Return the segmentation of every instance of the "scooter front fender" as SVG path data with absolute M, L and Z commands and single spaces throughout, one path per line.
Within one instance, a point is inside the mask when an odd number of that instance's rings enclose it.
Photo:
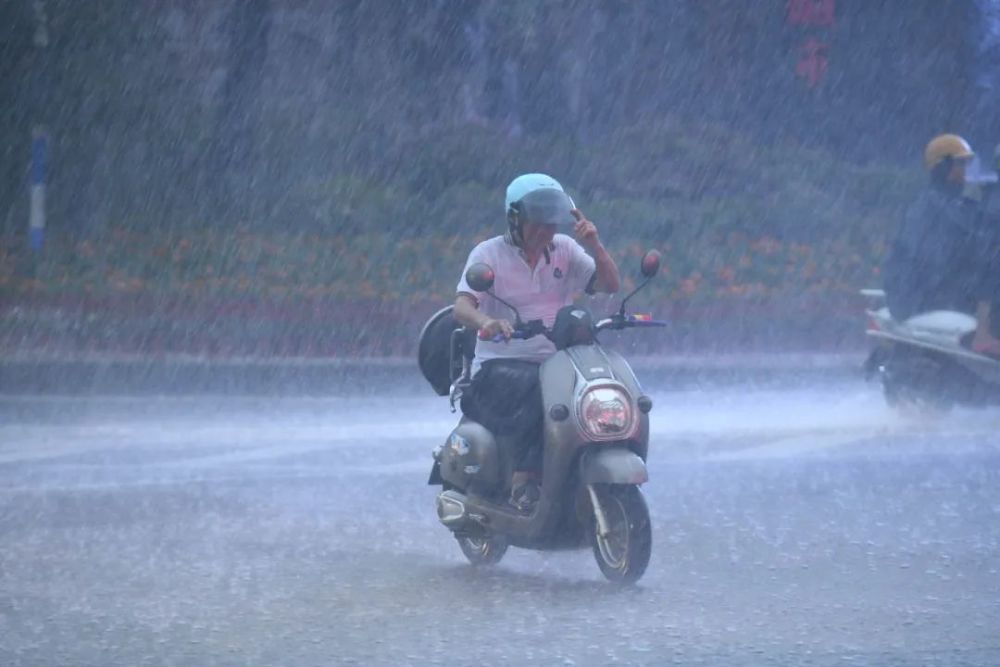
M 622 447 L 612 446 L 590 451 L 584 454 L 581 460 L 581 481 L 585 484 L 605 483 L 610 484 L 642 484 L 648 481 L 648 472 L 644 461 L 635 453 Z

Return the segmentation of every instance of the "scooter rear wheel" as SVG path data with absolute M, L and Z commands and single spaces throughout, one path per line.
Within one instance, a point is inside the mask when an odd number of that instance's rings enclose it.
M 506 541 L 496 537 L 458 537 L 456 538 L 463 553 L 473 566 L 487 566 L 496 564 L 502 559 L 508 548 Z
M 639 487 L 632 485 L 599 485 L 595 490 L 608 523 L 609 533 L 602 537 L 595 516 L 591 537 L 594 556 L 604 576 L 613 583 L 628 584 L 636 582 L 644 573 L 650 560 L 652 543 L 650 518 L 644 497 Z

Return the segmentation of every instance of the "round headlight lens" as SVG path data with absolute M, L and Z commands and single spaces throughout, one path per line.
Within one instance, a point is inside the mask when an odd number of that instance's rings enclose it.
M 600 387 L 588 391 L 581 400 L 581 421 L 586 432 L 591 436 L 597 439 L 610 439 L 624 435 L 630 431 L 632 424 L 632 409 L 627 395 L 620 390 L 612 387 Z

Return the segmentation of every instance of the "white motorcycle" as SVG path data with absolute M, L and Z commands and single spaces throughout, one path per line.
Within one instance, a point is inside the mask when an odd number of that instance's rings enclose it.
M 878 289 L 865 289 L 860 292 L 870 301 L 866 311 L 868 322 L 866 334 L 877 343 L 864 365 L 867 379 L 879 377 L 888 405 L 907 411 L 940 413 L 948 410 L 956 404 L 978 406 L 1000 403 L 1000 360 L 973 352 L 968 345 L 977 327 L 976 317 L 955 311 L 933 311 L 920 314 L 903 321 L 894 320 L 885 304 L 885 291 Z

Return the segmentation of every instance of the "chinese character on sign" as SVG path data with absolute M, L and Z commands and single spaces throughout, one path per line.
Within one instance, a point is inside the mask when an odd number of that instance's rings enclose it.
M 804 79 L 809 87 L 814 88 L 822 82 L 828 69 L 828 45 L 811 38 L 803 44 L 800 57 L 795 68 L 796 75 Z
M 835 0 L 788 0 L 787 9 L 787 24 L 792 25 L 819 26 L 834 26 L 834 20 Z

